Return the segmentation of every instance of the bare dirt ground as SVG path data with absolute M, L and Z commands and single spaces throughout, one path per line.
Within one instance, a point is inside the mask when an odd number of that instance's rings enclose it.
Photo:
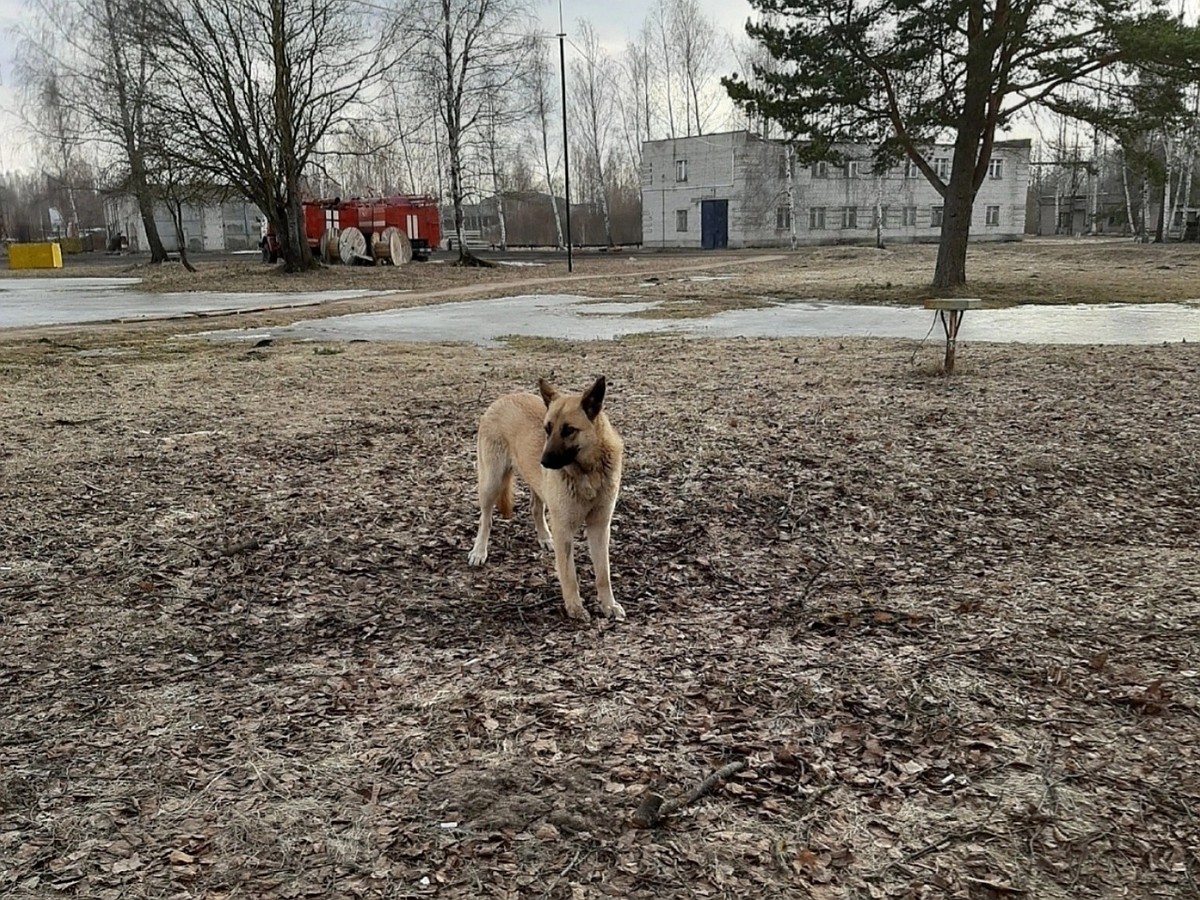
M 1194 346 L 1088 348 L 965 345 L 953 380 L 934 375 L 939 347 L 898 341 L 691 341 L 647 337 L 597 345 L 521 340 L 501 350 L 399 345 L 229 347 L 171 338 L 172 324 L 0 342 L 0 895 L 22 898 L 566 897 L 1087 898 L 1200 896 L 1200 534 L 1200 354 Z M 611 378 L 609 411 L 627 444 L 626 482 L 614 525 L 613 569 L 628 621 L 576 627 L 564 618 L 551 558 L 537 549 L 523 496 L 514 522 L 498 524 L 487 567 L 466 567 L 475 521 L 472 462 L 474 423 L 491 397 L 549 374 L 574 387 L 601 371 Z M 630 824 L 647 790 L 679 795 L 731 760 L 747 767 L 652 830 Z M 1195 271 L 1180 250 L 1163 276 Z M 1160 272 L 1138 255 L 1136 282 Z M 595 608 L 588 565 L 582 565 L 586 601 Z

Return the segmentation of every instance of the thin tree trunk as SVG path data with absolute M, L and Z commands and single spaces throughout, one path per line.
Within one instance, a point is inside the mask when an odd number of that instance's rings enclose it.
M 1136 236 L 1134 229 L 1134 218 L 1131 193 L 1128 176 L 1128 167 L 1123 157 L 1121 166 L 1122 184 L 1126 209 L 1126 217 L 1125 232 L 1127 236 L 1132 234 Z
M 1149 180 L 1147 176 L 1143 175 L 1141 185 L 1141 211 L 1139 227 L 1139 232 L 1140 242 L 1145 243 L 1149 243 L 1148 215 L 1149 217 L 1149 199 L 1150 195 Z
M 544 106 L 541 110 L 543 159 L 545 168 L 546 180 L 553 212 L 556 232 L 557 250 L 565 249 L 561 216 L 557 203 L 548 148 L 548 129 Z
M 794 251 L 797 246 L 797 215 L 795 199 L 795 166 L 794 149 L 792 145 L 788 143 L 785 153 L 787 181 L 787 195 L 789 215 L 789 248 Z
M 193 273 L 197 271 L 188 258 L 187 243 L 182 223 L 182 201 L 172 199 L 167 201 L 167 205 L 171 214 L 174 229 L 181 263 L 186 270 Z

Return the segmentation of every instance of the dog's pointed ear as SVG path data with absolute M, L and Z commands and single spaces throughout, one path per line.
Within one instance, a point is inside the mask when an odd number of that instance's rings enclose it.
M 559 395 L 557 390 L 554 386 L 544 379 L 539 379 L 538 384 L 539 391 L 545 404 L 548 408 L 551 404 Z
M 581 404 L 582 408 L 589 420 L 594 420 L 601 411 L 606 391 L 606 379 L 601 375 L 582 397 Z

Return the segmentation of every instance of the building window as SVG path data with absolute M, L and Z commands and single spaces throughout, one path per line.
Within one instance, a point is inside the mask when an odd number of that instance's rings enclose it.
M 676 232 L 684 232 L 688 231 L 688 209 L 676 210 Z
M 934 167 L 935 173 L 941 180 L 945 181 L 949 179 L 950 175 L 950 159 L 945 157 L 934 159 Z
M 858 178 L 860 175 L 860 161 L 856 160 L 852 160 L 846 163 L 846 178 Z
M 936 228 L 941 227 L 943 219 L 944 206 L 933 206 L 931 209 L 931 217 L 930 228 Z
M 986 226 L 998 226 L 1000 223 L 1000 207 L 997 205 L 993 205 L 986 208 Z
M 842 213 L 842 229 L 853 229 L 857 228 L 857 207 L 844 207 Z
M 776 229 L 783 231 L 790 231 L 791 227 L 791 209 L 787 206 L 779 206 L 776 211 Z
M 822 207 L 812 207 L 810 210 L 810 217 L 809 228 L 813 230 L 823 230 L 826 226 L 826 208 Z
M 920 174 L 920 170 L 916 162 L 907 159 L 904 169 L 904 177 L 907 179 L 916 178 Z
M 676 182 L 685 182 L 688 180 L 687 171 L 687 159 L 678 159 L 675 161 L 676 177 Z
M 1003 179 L 1003 158 L 992 158 L 989 162 L 989 177 L 993 179 Z
M 812 165 L 812 177 L 817 178 L 828 178 L 828 163 L 825 161 L 818 161 Z
M 917 222 L 917 208 L 912 206 L 907 206 L 902 208 L 902 222 L 903 226 L 916 226 Z

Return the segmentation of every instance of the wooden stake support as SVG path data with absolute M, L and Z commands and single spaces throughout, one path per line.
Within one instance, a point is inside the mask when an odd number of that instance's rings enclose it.
M 958 334 L 964 312 L 969 309 L 979 309 L 983 307 L 983 300 L 974 298 L 934 298 L 925 301 L 924 308 L 936 310 L 946 337 L 946 350 L 943 371 L 948 376 L 954 372 L 956 349 Z

